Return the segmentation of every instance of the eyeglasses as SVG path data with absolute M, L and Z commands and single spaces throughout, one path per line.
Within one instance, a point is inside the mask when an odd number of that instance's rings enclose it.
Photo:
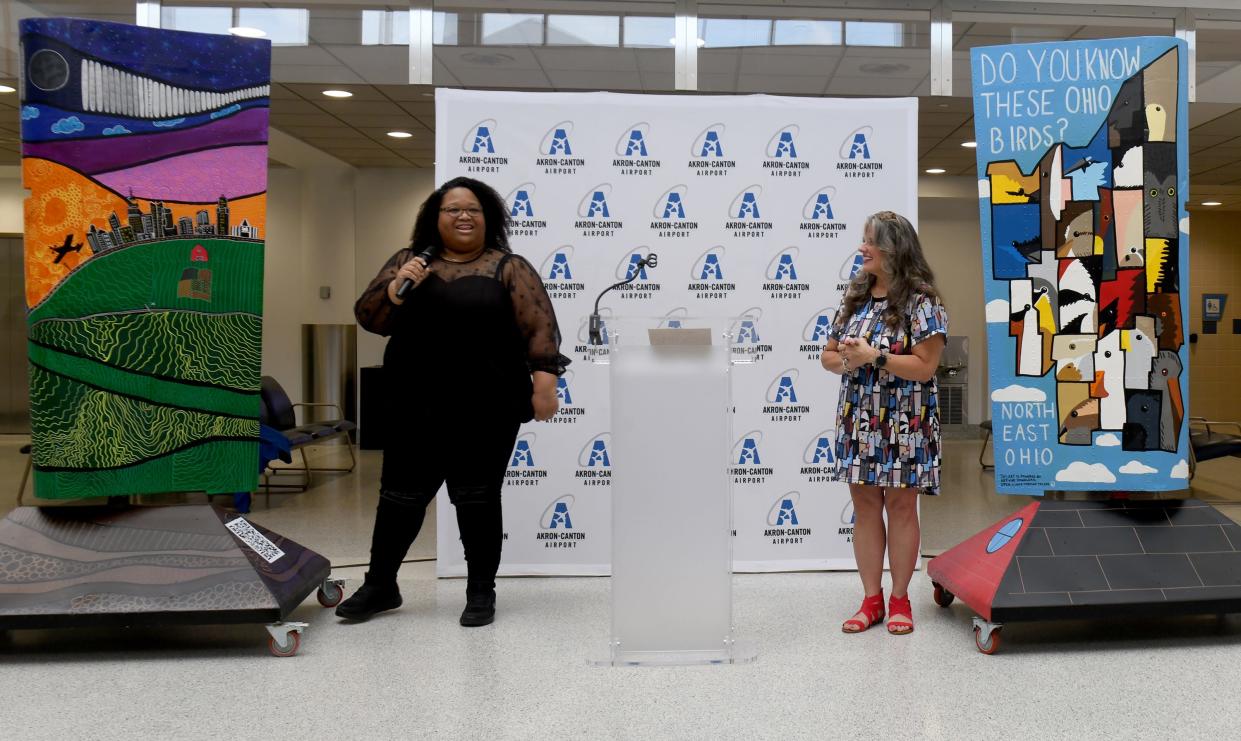
M 455 219 L 459 218 L 463 213 L 467 215 L 472 219 L 476 218 L 483 213 L 482 209 L 474 207 L 463 208 L 455 207 L 440 208 L 441 213 L 447 214 L 450 218 Z

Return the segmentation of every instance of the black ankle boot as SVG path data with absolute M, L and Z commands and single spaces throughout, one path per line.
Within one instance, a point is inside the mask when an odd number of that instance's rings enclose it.
M 495 613 L 496 594 L 494 589 L 467 591 L 467 602 L 465 608 L 460 617 L 460 625 L 467 627 L 476 627 L 488 625 L 494 621 Z
M 391 582 L 380 583 L 372 580 L 368 571 L 366 581 L 353 595 L 337 606 L 335 613 L 338 617 L 353 621 L 366 621 L 378 612 L 395 609 L 401 606 L 403 601 L 394 578 Z

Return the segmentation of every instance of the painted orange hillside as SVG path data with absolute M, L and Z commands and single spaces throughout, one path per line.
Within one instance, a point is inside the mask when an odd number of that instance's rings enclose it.
M 124 224 L 128 207 L 125 199 L 83 175 L 56 163 L 36 158 L 23 158 L 23 184 L 31 193 L 24 206 L 26 290 L 27 305 L 32 307 L 40 301 L 67 275 L 92 254 L 86 236 L 91 225 L 104 230 L 109 229 L 108 217 L 114 212 Z M 229 202 L 230 220 L 235 225 L 245 219 L 260 230 L 260 237 L 265 238 L 266 194 Z M 207 209 L 215 220 L 215 204 L 194 204 L 165 201 L 165 206 L 172 211 L 174 222 L 183 216 L 193 218 L 199 210 Z M 56 263 L 57 253 L 51 248 L 62 246 L 67 236 L 71 236 L 71 245 L 82 244 L 80 251 L 67 251 Z M 150 213 L 150 203 L 142 199 L 136 199 L 143 211 Z

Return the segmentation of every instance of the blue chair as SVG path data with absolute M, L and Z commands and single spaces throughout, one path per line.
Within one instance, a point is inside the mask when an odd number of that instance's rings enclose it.
M 343 411 L 338 404 L 324 403 L 292 402 L 282 386 L 271 376 L 262 376 L 260 422 L 277 431 L 284 436 L 291 451 L 297 451 L 301 459 L 302 466 L 269 470 L 262 485 L 269 501 L 271 488 L 290 488 L 304 491 L 309 488 L 311 472 L 352 472 L 356 466 L 356 457 L 353 450 L 351 434 L 357 427 L 355 423 L 343 418 Z M 316 467 L 310 466 L 305 454 L 305 447 L 334 439 L 343 441 L 349 454 L 351 462 L 348 468 Z M 339 418 L 298 425 L 296 419 L 296 407 L 315 408 L 334 408 Z M 303 478 L 300 484 L 278 484 L 270 482 L 271 476 L 287 473 L 301 474 Z
M 1227 456 L 1241 457 L 1241 422 L 1209 421 L 1201 417 L 1190 417 L 1190 479 L 1194 475 L 1197 463 Z M 1225 429 L 1235 430 L 1237 434 L 1229 434 Z

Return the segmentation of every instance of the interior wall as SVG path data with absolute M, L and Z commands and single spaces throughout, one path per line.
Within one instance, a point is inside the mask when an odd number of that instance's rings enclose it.
M 1238 247 L 1238 236 L 1241 232 L 1241 213 L 1197 210 L 1191 213 L 1191 236 L 1189 317 L 1184 333 L 1198 333 L 1198 342 L 1190 345 L 1190 387 L 1189 414 L 1214 420 L 1241 421 L 1241 395 L 1237 391 L 1237 374 L 1241 366 L 1241 334 L 1234 333 L 1234 321 L 1241 322 L 1241 253 Z M 1204 293 L 1228 293 L 1223 319 L 1218 323 L 1217 334 L 1210 335 L 1202 333 L 1202 298 Z
M 265 242 L 263 342 L 262 373 L 278 380 L 293 400 L 302 399 L 301 345 L 300 326 L 304 321 L 304 300 L 291 300 L 303 295 L 303 265 L 301 251 L 303 228 L 301 200 L 303 174 L 293 168 L 270 168 L 268 175 L 268 198 L 267 233 L 263 235 Z
M 356 239 L 355 280 L 350 299 L 350 308 L 379 270 L 396 251 L 408 245 L 417 208 L 435 188 L 434 171 L 426 169 L 366 168 L 357 170 L 355 197 Z M 386 338 L 358 329 L 358 365 L 362 367 L 381 364 Z
M 927 185 L 924 178 L 920 188 L 918 233 L 925 253 L 936 278 L 937 287 L 949 315 L 949 335 L 968 337 L 969 360 L 966 405 L 967 420 L 975 425 L 990 417 L 988 390 L 985 324 L 981 262 L 979 211 L 976 192 L 972 198 L 936 191 L 937 185 Z
M 24 231 L 23 220 L 23 205 L 25 194 L 21 185 L 20 168 L 16 166 L 2 166 L 0 170 L 0 233 L 11 234 L 20 234 Z

